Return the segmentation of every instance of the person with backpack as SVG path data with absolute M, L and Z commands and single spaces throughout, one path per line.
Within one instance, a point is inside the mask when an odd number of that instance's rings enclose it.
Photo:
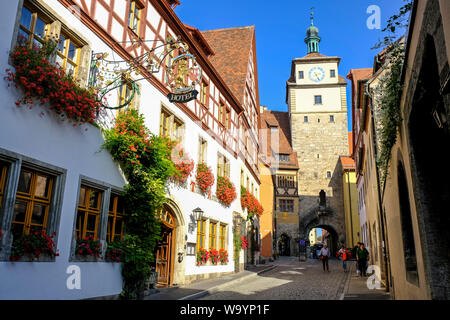
M 367 264 L 367 262 L 369 258 L 369 253 L 366 248 L 365 249 L 364 243 L 361 243 L 360 247 L 357 251 L 357 254 L 358 268 L 360 271 L 360 276 L 366 276 Z
M 342 256 L 343 266 L 344 272 L 347 272 L 347 263 L 349 252 L 345 247 L 343 244 L 342 246 L 338 253 L 339 256 Z

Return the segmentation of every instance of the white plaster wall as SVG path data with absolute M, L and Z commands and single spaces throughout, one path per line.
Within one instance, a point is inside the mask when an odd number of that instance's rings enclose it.
M 309 73 L 312 68 L 318 67 L 322 68 L 325 72 L 325 76 L 323 80 L 319 84 L 338 84 L 338 66 L 337 62 L 331 62 L 326 63 L 295 63 L 295 75 L 297 84 L 314 85 L 319 83 L 311 80 L 309 76 Z M 330 79 L 330 70 L 335 69 L 335 77 Z M 304 71 L 304 79 L 299 79 L 299 71 Z
M 68 276 L 65 272 L 68 266 L 75 263 L 69 263 L 70 243 L 73 232 L 73 224 L 77 200 L 79 176 L 84 175 L 122 188 L 124 181 L 110 155 L 106 151 L 98 152 L 103 142 L 100 131 L 91 125 L 73 127 L 66 122 L 62 122 L 52 113 L 46 114 L 46 106 L 36 106 L 31 110 L 16 107 L 14 103 L 20 94 L 19 89 L 9 88 L 4 84 L 0 89 L 2 100 L 0 118 L 0 147 L 63 168 L 67 170 L 60 224 L 58 231 L 58 247 L 60 255 L 55 262 L 45 263 L 11 262 L 0 262 L 0 299 L 79 299 L 117 294 L 121 292 L 122 284 L 120 265 L 105 263 L 76 263 L 81 269 L 81 290 L 67 290 L 66 281 Z M 204 198 L 187 190 L 178 190 L 174 187 L 170 191 L 182 205 L 185 222 L 191 221 L 189 217 L 193 209 L 200 206 L 205 212 L 204 216 L 228 224 L 228 249 L 230 262 L 227 266 L 205 267 L 199 268 L 195 266 L 195 257 L 186 257 L 186 274 L 229 272 L 234 270 L 232 234 L 232 211 L 242 212 L 240 205 L 240 171 L 242 167 L 254 184 L 258 185 L 241 160 L 237 160 L 220 146 L 205 132 L 174 105 L 168 102 L 166 97 L 146 81 L 142 81 L 140 111 L 146 116 L 146 124 L 154 134 L 159 133 L 161 102 L 179 117 L 186 125 L 184 148 L 197 162 L 198 138 L 200 134 L 208 141 L 208 163 L 216 177 L 217 154 L 219 150 L 231 160 L 231 180 L 236 187 L 237 198 L 228 209 L 215 202 Z M 112 56 L 118 57 L 112 50 L 71 14 L 57 0 L 47 0 L 46 4 L 64 19 L 62 22 L 82 35 L 89 43 L 94 52 L 107 52 Z M 10 67 L 7 63 L 19 0 L 9 1 L 0 13 L 0 26 L 5 36 L 0 39 L 0 71 Z M 189 235 L 188 241 L 196 242 L 195 235 Z M 215 186 L 211 189 L 215 192 Z
M 292 107 L 292 112 L 324 112 L 341 111 L 341 93 L 340 89 L 337 85 L 336 87 L 310 88 L 290 88 L 290 90 L 293 90 L 295 94 L 296 99 L 295 111 Z M 315 102 L 314 97 L 316 95 L 322 95 L 322 105 L 315 105 L 314 102 Z

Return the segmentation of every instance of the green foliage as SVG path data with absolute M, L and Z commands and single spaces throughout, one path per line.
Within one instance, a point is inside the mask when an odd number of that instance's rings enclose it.
M 383 41 L 378 43 L 375 48 L 383 47 L 385 49 L 387 58 L 385 64 L 387 67 L 387 71 L 380 81 L 381 85 L 378 87 L 377 94 L 380 98 L 380 106 L 377 115 L 377 120 L 380 126 L 379 138 L 380 150 L 378 155 L 377 164 L 380 169 L 382 183 L 386 181 L 391 152 L 392 148 L 395 144 L 397 140 L 397 131 L 401 124 L 402 120 L 400 108 L 401 96 L 403 85 L 401 82 L 401 78 L 405 54 L 405 48 L 403 42 L 399 40 L 394 41 L 396 36 L 395 32 L 399 29 L 404 29 L 407 25 L 407 16 L 412 8 L 412 0 L 403 0 L 407 3 L 399 9 L 399 13 L 392 16 L 387 20 L 387 25 L 382 31 L 386 33 Z
M 395 144 L 397 140 L 397 131 L 401 124 L 402 120 L 400 105 L 401 96 L 403 85 L 401 82 L 401 77 L 404 59 L 404 45 L 400 43 L 394 43 L 390 49 L 390 63 L 388 71 L 381 82 L 380 90 L 381 102 L 379 112 L 377 118 L 380 124 L 379 143 L 380 141 L 380 151 L 378 156 L 377 163 L 380 169 L 382 183 L 384 183 L 387 177 L 389 162 L 392 148 Z
M 104 131 L 105 141 L 104 147 L 109 151 L 115 160 L 119 162 L 128 180 L 128 184 L 125 188 L 124 194 L 126 211 L 124 217 L 126 232 L 123 256 L 122 274 L 124 281 L 124 290 L 121 297 L 130 299 L 134 297 L 151 273 L 150 265 L 154 260 L 154 251 L 160 234 L 160 220 L 156 213 L 162 209 L 165 202 L 166 184 L 169 178 L 178 173 L 171 159 L 173 143 L 166 138 L 153 135 L 144 125 L 144 118 L 135 109 L 118 114 L 114 128 Z

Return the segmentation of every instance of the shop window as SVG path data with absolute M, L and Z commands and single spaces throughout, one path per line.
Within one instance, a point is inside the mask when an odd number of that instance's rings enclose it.
M 28 234 L 31 232 L 36 232 L 46 231 L 47 224 L 50 207 L 54 178 L 46 174 L 26 168 L 21 168 L 12 219 L 11 231 L 15 239 L 16 238 L 23 234 Z
M 116 241 L 122 241 L 124 236 L 124 219 L 123 221 L 124 213 L 124 201 L 123 197 L 116 195 L 112 194 L 110 198 L 109 211 L 108 217 L 107 232 L 107 239 L 106 237 L 108 243 Z
M 79 192 L 78 209 L 76 225 L 76 236 L 84 238 L 87 236 L 93 236 L 95 240 L 98 240 L 99 223 L 101 214 L 102 195 L 102 191 L 89 187 L 82 185 Z

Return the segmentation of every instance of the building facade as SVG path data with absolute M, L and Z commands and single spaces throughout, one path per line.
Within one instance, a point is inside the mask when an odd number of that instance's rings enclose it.
M 448 255 L 450 244 L 448 229 L 450 222 L 448 211 L 450 203 L 450 187 L 449 172 L 446 168 L 450 160 L 447 152 L 442 152 L 442 146 L 447 146 L 450 140 L 449 130 L 450 100 L 449 70 L 450 42 L 450 2 L 440 0 L 420 0 L 414 2 L 406 44 L 406 54 L 402 77 L 403 89 L 400 105 L 402 120 L 397 136 L 397 141 L 391 150 L 388 177 L 382 189 L 382 204 L 386 219 L 393 292 L 396 299 L 441 299 L 448 300 L 450 296 L 450 260 Z
M 299 210 L 298 191 L 298 165 L 297 154 L 293 151 L 291 143 L 292 139 L 289 123 L 289 114 L 286 112 L 277 112 L 268 110 L 264 107 L 261 113 L 261 158 L 270 163 L 271 175 L 273 182 L 273 215 L 275 231 L 274 234 L 274 248 L 276 256 L 298 256 L 299 252 L 299 218 L 298 214 Z
M 345 223 L 342 178 L 342 169 L 339 156 L 348 154 L 347 106 L 346 95 L 346 88 L 347 82 L 339 74 L 338 66 L 341 58 L 325 56 L 319 53 L 319 30 L 313 23 L 311 16 L 311 25 L 308 29 L 306 39 L 308 54 L 301 58 L 297 58 L 292 61 L 291 76 L 287 82 L 286 93 L 292 138 L 293 151 L 297 152 L 299 165 L 298 186 L 298 192 L 300 201 L 299 210 L 299 233 L 301 239 L 307 240 L 310 230 L 316 227 L 320 227 L 328 230 L 333 238 L 330 248 L 335 251 L 339 242 L 345 243 Z
M 67 73 L 71 72 L 81 87 L 89 87 L 91 64 L 95 53 L 105 53 L 117 61 L 130 60 L 156 48 L 156 43 L 165 43 L 170 39 L 182 39 L 196 59 L 201 71 L 201 82 L 196 88 L 200 93 L 198 99 L 185 103 L 169 102 L 168 95 L 171 91 L 166 71 L 173 57 L 161 62 L 161 71 L 150 74 L 148 69 L 139 65 L 130 80 L 145 79 L 137 82 L 139 89 L 129 106 L 138 109 L 145 117 L 145 124 L 155 135 L 164 135 L 178 141 L 198 166 L 202 161 L 210 167 L 216 180 L 221 176 L 229 178 L 236 188 L 238 197 L 229 207 L 222 206 L 215 197 L 215 184 L 210 195 L 200 194 L 192 176 L 185 187 L 169 184 L 164 214 L 166 224 L 164 237 L 171 245 L 158 243 L 156 264 L 159 274 L 159 285 L 166 286 L 185 284 L 198 279 L 234 272 L 233 245 L 233 227 L 237 220 L 246 228 L 251 224 L 258 229 L 258 219 L 246 223 L 246 212 L 240 207 L 239 194 L 243 175 L 247 188 L 259 198 L 258 137 L 259 105 L 254 26 L 223 31 L 232 41 L 241 41 L 239 56 L 234 59 L 236 70 L 221 69 L 221 61 L 232 55 L 232 50 L 194 28 L 183 24 L 172 10 L 180 2 L 156 0 L 120 1 L 17 0 L 8 2 L 1 14 L 3 29 L 1 63 L 3 70 L 9 68 L 8 52 L 13 49 L 19 39 L 25 39 L 29 44 L 42 42 L 51 35 L 60 38 L 58 56 Z M 74 252 L 76 239 L 79 233 L 92 234 L 106 248 L 111 239 L 111 226 L 108 217 L 114 216 L 118 222 L 121 192 L 126 184 L 125 177 L 108 152 L 102 149 L 104 141 L 99 127 L 110 127 L 117 113 L 109 110 L 97 122 L 98 126 L 89 125 L 74 126 L 50 111 L 48 105 L 35 104 L 30 108 L 17 108 L 14 103 L 23 93 L 17 88 L 3 86 L 2 90 L 3 104 L 0 122 L 1 206 L 0 299 L 78 299 L 118 295 L 122 290 L 121 266 L 117 263 L 108 263 L 101 259 L 93 261 L 80 260 Z M 10 263 L 9 256 L 15 239 L 28 232 L 32 224 L 38 226 L 49 235 L 54 233 L 59 256 L 47 260 L 44 256 L 37 261 L 22 260 Z M 226 249 L 231 259 L 228 264 L 197 266 L 195 253 L 201 247 L 208 249 Z M 65 283 L 75 268 L 81 277 L 81 289 L 70 289 Z M 129 92 L 125 89 L 111 96 L 110 105 L 116 105 L 129 98 Z M 79 226 L 80 211 L 97 218 L 92 226 Z M 195 222 L 192 211 L 198 207 L 203 211 L 203 220 Z M 239 79 L 236 83 L 229 76 L 239 69 Z M 43 184 L 47 187 L 39 195 L 35 194 Z M 123 231 L 116 235 L 123 238 Z

